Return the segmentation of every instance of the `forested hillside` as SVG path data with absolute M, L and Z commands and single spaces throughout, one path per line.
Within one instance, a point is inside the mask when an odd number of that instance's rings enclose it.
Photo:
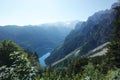
M 32 52 L 37 52 L 39 56 L 41 56 L 46 53 L 50 51 L 63 41 L 65 37 L 71 30 L 74 26 L 72 25 L 67 25 L 63 23 L 59 23 L 59 26 L 56 22 L 56 24 L 46 24 L 34 26 L 30 25 L 32 26 L 28 25 L 30 26 L 18 26 L 12 25 L 4 26 L 0 26 L 0 40 L 12 40 L 18 44 L 23 48 L 26 50 L 30 50 Z

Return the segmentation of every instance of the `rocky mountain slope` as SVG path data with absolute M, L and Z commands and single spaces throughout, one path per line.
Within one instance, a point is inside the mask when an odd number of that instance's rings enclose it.
M 67 55 L 69 54 L 78 48 L 80 48 L 80 51 L 76 54 L 79 54 L 81 56 L 85 55 L 91 50 L 109 41 L 111 39 L 108 39 L 112 36 L 111 33 L 113 29 L 113 22 L 115 14 L 115 11 L 113 9 L 109 9 L 109 10 L 100 11 L 89 17 L 87 21 L 82 23 L 83 24 L 79 23 L 77 24 L 75 29 L 65 38 L 64 43 L 55 49 L 53 51 L 51 55 L 46 59 L 46 63 L 49 64 L 54 63 L 54 62 L 63 58 Z
M 77 49 L 73 51 L 67 55 L 63 58 L 51 64 L 51 66 L 58 66 L 58 64 L 60 68 L 61 64 L 62 66 L 67 67 L 64 65 L 63 64 L 66 63 L 66 65 L 69 65 L 69 62 L 73 62 L 71 61 L 75 59 L 79 56 L 80 48 L 77 48 Z M 88 52 L 89 53 L 83 56 L 80 57 L 93 57 L 105 55 L 108 49 L 107 48 L 107 44 L 109 44 L 109 42 L 107 42 L 103 44 Z

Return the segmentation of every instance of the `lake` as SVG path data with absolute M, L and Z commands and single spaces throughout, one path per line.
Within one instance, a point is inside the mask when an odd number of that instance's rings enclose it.
M 45 62 L 45 60 L 49 55 L 50 57 L 50 52 L 47 52 L 46 54 L 39 58 L 40 65 L 43 67 L 46 67 L 47 66 Z

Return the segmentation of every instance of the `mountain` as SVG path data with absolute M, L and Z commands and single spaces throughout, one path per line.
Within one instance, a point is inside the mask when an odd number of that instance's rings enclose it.
M 86 22 L 78 23 L 75 28 L 75 29 L 71 31 L 69 35 L 65 38 L 64 43 L 60 45 L 60 46 L 53 50 L 50 56 L 45 60 L 47 64 L 51 64 L 63 58 L 67 55 L 71 53 L 71 52 L 75 52 L 73 51 L 77 49 L 81 50 L 77 53 L 80 57 L 81 56 L 86 55 L 89 51 L 109 41 L 110 41 L 111 33 L 113 29 L 113 24 L 115 13 L 116 12 L 112 9 L 107 10 L 101 11 L 100 11 L 89 17 L 87 21 Z
M 34 26 L 36 25 L 21 26 L 11 25 L 4 26 L 0 26 L 0 40 L 4 40 L 4 39 L 8 40 L 12 40 L 21 46 L 26 50 L 28 50 L 32 52 L 37 52 L 40 58 L 43 54 L 44 54 L 51 51 L 54 48 L 59 44 L 61 44 L 67 34 L 74 28 L 73 23 L 74 25 L 77 23 L 73 22 L 74 23 L 70 22 L 68 26 L 68 23 L 64 23 L 60 22 L 62 23 L 45 24 L 38 25 Z M 71 27 L 70 25 L 71 23 Z

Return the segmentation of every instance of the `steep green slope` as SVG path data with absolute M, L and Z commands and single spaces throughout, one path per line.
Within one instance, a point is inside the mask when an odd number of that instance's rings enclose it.
M 63 58 L 51 64 L 51 66 L 56 67 L 54 68 L 67 67 L 74 59 L 75 61 L 77 57 L 79 59 L 80 58 L 79 53 L 80 55 L 80 49 L 82 48 L 78 48 L 76 49 L 67 55 Z M 108 42 L 106 43 L 105 43 L 88 52 L 86 55 L 82 56 L 81 57 L 81 58 L 85 57 L 89 58 L 93 58 L 93 57 L 106 55 L 106 53 L 108 49 L 107 50 L 107 45 L 110 43 Z

